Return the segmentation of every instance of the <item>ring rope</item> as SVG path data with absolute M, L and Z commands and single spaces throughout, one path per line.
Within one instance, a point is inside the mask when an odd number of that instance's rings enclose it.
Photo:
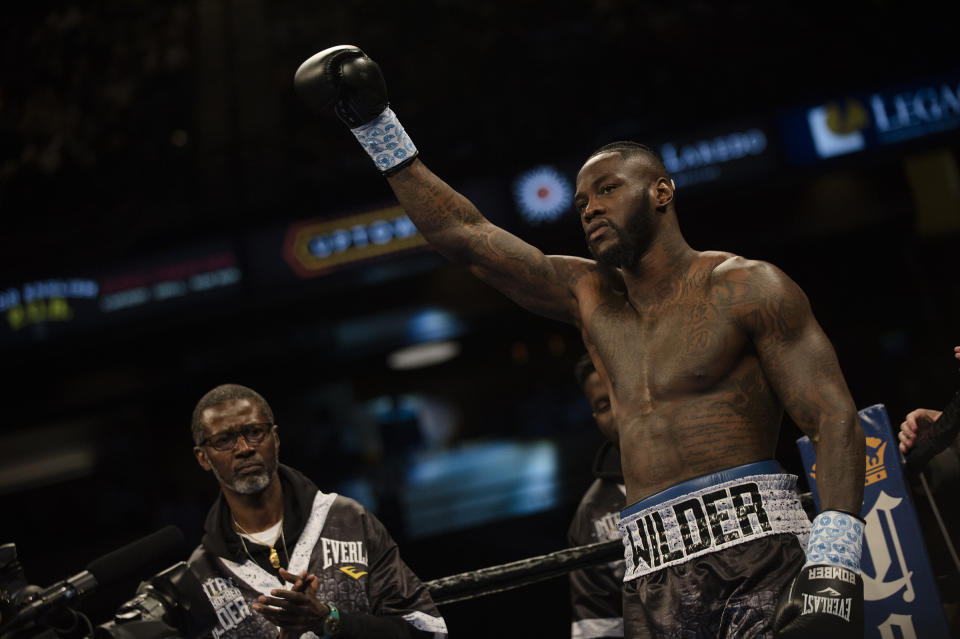
M 425 583 L 435 603 L 439 605 L 474 599 L 506 591 L 564 575 L 575 570 L 623 559 L 624 547 L 621 539 L 573 547 L 508 563 L 496 565 L 439 578 Z M 806 492 L 798 496 L 810 515 L 813 509 L 812 494 Z

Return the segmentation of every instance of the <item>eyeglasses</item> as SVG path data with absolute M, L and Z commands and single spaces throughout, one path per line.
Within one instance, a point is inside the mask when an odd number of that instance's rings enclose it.
M 235 430 L 223 432 L 217 434 L 206 438 L 199 443 L 200 446 L 208 444 L 218 451 L 228 451 L 232 450 L 236 447 L 238 438 L 242 435 L 248 445 L 255 446 L 261 443 L 272 429 L 274 424 L 267 422 L 255 423 L 245 425 Z

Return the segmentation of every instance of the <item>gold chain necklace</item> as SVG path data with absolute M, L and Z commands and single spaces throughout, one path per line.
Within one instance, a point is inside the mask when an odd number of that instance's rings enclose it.
M 281 540 L 285 555 L 289 562 L 289 554 L 285 542 L 282 519 L 280 525 L 280 531 L 278 535 L 274 540 L 272 544 L 269 544 L 270 549 L 269 556 L 269 560 L 274 569 L 279 569 L 280 565 L 280 559 L 275 546 L 277 539 Z M 236 521 L 235 517 L 232 518 L 233 523 L 238 532 L 253 537 L 251 533 L 247 531 Z M 243 535 L 239 536 L 244 549 L 251 561 L 255 561 L 246 546 Z

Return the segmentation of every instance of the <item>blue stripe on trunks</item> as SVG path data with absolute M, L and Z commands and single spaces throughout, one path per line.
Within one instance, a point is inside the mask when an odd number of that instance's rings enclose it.
M 665 501 L 680 497 L 689 493 L 721 483 L 741 478 L 755 475 L 778 474 L 783 473 L 783 469 L 778 461 L 770 459 L 737 466 L 686 480 L 648 497 L 629 506 L 621 512 L 621 519 Z

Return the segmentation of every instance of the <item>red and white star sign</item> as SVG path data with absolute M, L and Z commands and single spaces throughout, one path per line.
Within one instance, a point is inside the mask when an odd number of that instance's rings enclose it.
M 548 166 L 540 166 L 521 174 L 515 181 L 513 190 L 517 206 L 526 221 L 533 224 L 557 220 L 572 204 L 572 189 L 568 180 L 555 168 Z

